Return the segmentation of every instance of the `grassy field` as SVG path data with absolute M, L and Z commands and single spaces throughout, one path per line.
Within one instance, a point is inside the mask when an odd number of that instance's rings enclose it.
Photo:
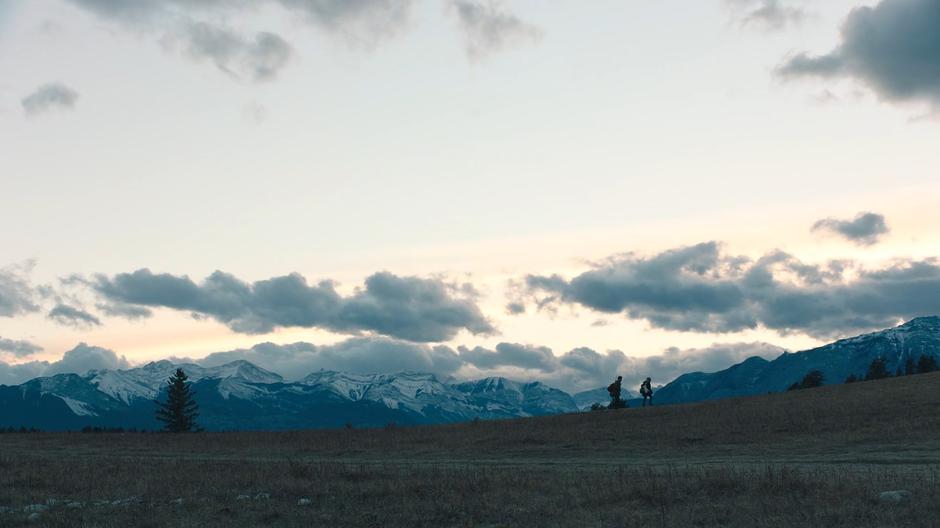
M 430 427 L 272 433 L 128 434 L 0 434 L 0 512 L 0 526 L 532 526 L 777 527 L 781 526 L 934 527 L 940 524 L 940 373 L 748 398 L 679 406 L 595 412 L 543 418 Z M 896 504 L 879 500 L 880 492 L 907 489 L 911 498 Z M 29 522 L 28 505 L 52 503 Z

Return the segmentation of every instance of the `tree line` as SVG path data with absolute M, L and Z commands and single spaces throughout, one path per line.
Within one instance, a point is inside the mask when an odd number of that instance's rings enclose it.
M 920 355 L 916 363 L 913 357 L 908 357 L 903 368 L 899 365 L 893 376 L 897 377 L 935 372 L 940 370 L 936 357 L 929 355 Z M 853 383 L 861 381 L 868 381 L 888 378 L 892 377 L 892 373 L 888 370 L 886 358 L 878 357 L 873 359 L 863 377 L 850 374 L 843 383 Z M 819 387 L 823 385 L 825 381 L 824 373 L 819 370 L 811 370 L 801 381 L 795 382 L 788 387 L 787 391 L 799 390 Z

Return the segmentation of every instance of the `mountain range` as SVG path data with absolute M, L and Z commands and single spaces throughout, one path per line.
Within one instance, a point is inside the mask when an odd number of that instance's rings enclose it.
M 390 424 L 412 425 L 557 414 L 578 411 L 571 395 L 538 382 L 521 383 L 501 378 L 493 378 L 457 383 L 444 383 L 431 374 L 412 372 L 364 375 L 327 371 L 314 372 L 298 381 L 287 382 L 280 376 L 242 360 L 211 368 L 190 364 L 179 365 L 163 360 L 132 369 L 91 371 L 84 375 L 64 374 L 34 379 L 18 386 L 0 386 L 0 427 L 35 427 L 45 430 L 68 430 L 89 427 L 159 428 L 154 418 L 155 400 L 164 396 L 168 378 L 179 368 L 183 369 L 191 381 L 200 410 L 199 424 L 209 430 L 268 430 L 343 427 L 373 427 Z
M 88 426 L 156 429 L 154 401 L 162 397 L 169 377 L 181 367 L 190 379 L 200 408 L 199 425 L 209 430 L 263 430 L 383 426 L 391 423 L 406 425 L 459 422 L 477 419 L 498 419 L 576 412 L 608 399 L 606 389 L 600 388 L 571 395 L 538 382 L 523 383 L 497 377 L 461 382 L 442 381 L 432 374 L 413 372 L 364 375 L 320 370 L 294 382 L 242 360 L 211 368 L 163 360 L 128 370 L 102 370 L 37 378 L 17 386 L 0 386 L 0 427 L 34 427 L 46 430 L 73 430 Z M 854 337 L 803 352 L 785 353 L 770 361 L 756 356 L 716 373 L 687 373 L 655 391 L 656 404 L 681 403 L 784 391 L 812 370 L 821 370 L 825 384 L 843 383 L 850 373 L 862 378 L 873 358 L 885 358 L 889 372 L 903 368 L 907 360 L 930 354 L 940 360 L 940 317 L 922 317 L 895 328 Z
M 823 372 L 823 384 L 842 384 L 851 374 L 863 380 L 872 359 L 883 358 L 889 373 L 903 371 L 908 359 L 918 360 L 921 355 L 932 356 L 940 360 L 940 317 L 933 316 L 914 319 L 895 328 L 844 339 L 813 349 L 795 353 L 785 353 L 770 361 L 756 356 L 716 373 L 688 372 L 656 391 L 654 398 L 657 404 L 681 403 L 760 394 L 784 391 L 792 384 L 799 381 L 812 370 Z

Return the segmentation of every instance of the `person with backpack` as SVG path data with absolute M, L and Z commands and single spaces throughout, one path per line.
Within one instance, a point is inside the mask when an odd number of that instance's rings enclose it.
M 608 407 L 610 409 L 614 409 L 623 408 L 623 403 L 621 399 L 622 383 L 622 376 L 618 376 L 614 382 L 608 386 L 608 392 L 611 398 L 611 402 Z
M 642 406 L 646 406 L 648 401 L 650 406 L 654 405 L 653 404 L 653 392 L 651 386 L 651 378 L 647 377 L 641 385 L 639 390 L 640 394 L 643 398 Z

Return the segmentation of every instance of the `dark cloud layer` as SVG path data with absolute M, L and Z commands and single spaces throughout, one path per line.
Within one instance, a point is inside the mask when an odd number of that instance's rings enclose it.
M 518 44 L 539 39 L 542 33 L 539 29 L 524 22 L 514 15 L 506 11 L 498 4 L 491 2 L 483 2 L 476 0 L 453 0 L 452 5 L 457 14 L 460 28 L 466 38 L 465 47 L 468 57 L 472 59 L 480 59 L 491 53 L 503 50 Z
M 25 340 L 16 340 L 0 337 L 0 353 L 7 353 L 19 358 L 30 356 L 43 350 L 44 349 L 40 346 Z
M 545 372 L 554 370 L 557 365 L 556 360 L 550 348 L 508 343 L 500 343 L 493 350 L 477 347 L 470 349 L 463 347 L 459 348 L 460 358 L 467 363 L 481 369 L 495 369 L 501 367 L 514 367 L 538 370 Z
M 278 327 L 317 327 L 339 332 L 371 332 L 419 342 L 445 341 L 452 338 L 463 328 L 474 334 L 489 334 L 495 330 L 464 290 L 439 280 L 397 276 L 387 272 L 377 273 L 367 278 L 364 287 L 348 297 L 340 295 L 329 280 L 311 286 L 299 273 L 248 283 L 226 273 L 216 271 L 199 285 L 187 277 L 152 273 L 148 268 L 111 277 L 98 276 L 88 284 L 108 302 L 126 307 L 160 307 L 186 311 L 217 320 L 242 333 L 266 333 Z
M 874 245 L 882 235 L 887 234 L 889 230 L 884 216 L 876 213 L 866 212 L 858 214 L 853 220 L 845 220 L 829 218 L 819 220 L 812 226 L 812 231 L 828 231 L 842 236 L 860 245 Z
M 935 0 L 883 0 L 874 7 L 860 7 L 853 10 L 846 19 L 842 28 L 840 44 L 828 53 L 815 55 L 805 52 L 793 56 L 778 69 L 778 74 L 785 78 L 814 76 L 823 78 L 846 77 L 857 79 L 870 87 L 883 99 L 889 101 L 926 101 L 936 105 L 940 103 L 940 3 Z
M 22 99 L 21 104 L 24 110 L 27 115 L 36 115 L 56 109 L 73 109 L 79 97 L 78 92 L 61 83 L 55 82 L 43 85 L 39 87 L 33 92 Z
M 709 242 L 665 251 L 650 257 L 627 255 L 615 257 L 570 280 L 557 275 L 547 276 L 529 275 L 525 281 L 537 302 L 578 304 L 603 313 L 622 313 L 632 319 L 646 320 L 653 327 L 680 331 L 735 332 L 762 326 L 782 333 L 799 332 L 821 338 L 836 337 L 860 331 L 892 326 L 902 319 L 940 313 L 940 263 L 935 258 L 919 261 L 897 261 L 883 269 L 867 269 L 853 263 L 834 261 L 821 265 L 807 264 L 782 251 L 773 251 L 756 260 L 747 257 L 723 254 L 718 243 Z
M 101 322 L 97 317 L 90 313 L 81 309 L 65 304 L 60 303 L 54 306 L 50 311 L 47 316 L 58 323 L 63 325 L 84 328 L 95 326 L 101 326 Z

